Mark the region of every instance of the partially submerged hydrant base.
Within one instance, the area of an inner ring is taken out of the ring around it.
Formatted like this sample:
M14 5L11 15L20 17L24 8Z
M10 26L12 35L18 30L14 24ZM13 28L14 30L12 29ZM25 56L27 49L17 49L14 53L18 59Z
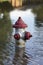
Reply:
M18 45L20 47L25 47L25 43L27 39L28 40L31 39L29 38L33 36L29 33L31 32L28 32L25 30L27 26L27 24L25 24L23 20L22 20L20 16L13 26L14 29L15 27L15 32L14 36L16 45Z

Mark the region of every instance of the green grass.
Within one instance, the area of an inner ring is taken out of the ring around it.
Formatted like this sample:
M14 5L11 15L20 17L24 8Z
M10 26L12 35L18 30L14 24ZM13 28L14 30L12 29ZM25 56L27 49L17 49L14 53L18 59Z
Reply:
M4 17L1 19L0 20L0 43L3 42L3 43L7 41L8 35L9 34L11 33L11 23L10 19L8 15L8 13L4 13Z
M9 1L7 0L1 0L4 1Z
M0 12L6 12L4 11L9 12L12 10L13 10L13 8L11 4L12 3L7 2L9 1L3 1L5 2L0 2Z
M42 21L43 21L43 5L39 6L33 9L33 11L36 15L37 13L37 20Z
M11 25L11 21L9 16L9 12L13 9L12 5L7 1L3 1L5 2L0 2L0 14L3 13L4 15L2 19L0 17L0 44L1 42L5 43L8 39L8 34L9 36L12 30Z

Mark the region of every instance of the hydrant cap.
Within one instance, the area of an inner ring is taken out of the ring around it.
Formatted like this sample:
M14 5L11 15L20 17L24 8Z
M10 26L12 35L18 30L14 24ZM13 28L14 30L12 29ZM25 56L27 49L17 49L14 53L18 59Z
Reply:
M15 34L14 37L15 39L19 40L20 39L20 35L19 34Z
M14 23L13 28L26 28L27 27L27 23L26 25L23 20L22 21L21 17L19 17L15 24Z
M25 32L25 38L26 40L31 39L29 38L33 36L29 33L31 32Z

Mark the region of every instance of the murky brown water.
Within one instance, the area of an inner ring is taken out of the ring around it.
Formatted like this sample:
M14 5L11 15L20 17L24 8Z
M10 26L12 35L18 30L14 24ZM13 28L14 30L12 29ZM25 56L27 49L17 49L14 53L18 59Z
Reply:
M10 11L10 15L12 22L12 24L15 23L16 19L17 20L19 16L21 16L25 23L29 25L28 26L27 31L31 32L31 33L33 36L30 40L26 41L25 46L25 48L21 48L15 47L15 41L13 37L13 36L15 32L15 30L13 29L11 41L10 42L5 44L1 43L0 44L0 65L43 65L43 23L38 24L36 25L35 21L36 23L35 19L35 15L32 13L32 9L27 9L26 11L16 10L15 10L11 12Z

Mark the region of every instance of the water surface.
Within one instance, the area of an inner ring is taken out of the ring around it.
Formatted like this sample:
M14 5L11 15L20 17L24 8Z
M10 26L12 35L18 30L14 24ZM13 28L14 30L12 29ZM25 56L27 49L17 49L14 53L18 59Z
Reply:
M10 17L13 25L17 20L19 16L20 16L28 26L28 27L29 28L25 29L31 33L33 37L31 38L29 39L31 40L26 41L25 46L25 48L21 48L15 47L15 42L14 44L15 41L13 37L14 33L15 33L15 29L13 29L11 40L10 42L3 45L1 43L0 45L1 49L0 47L0 64L3 65L43 65L43 25L40 21L40 24L36 24L36 19L35 18L36 16L33 12L32 14L32 9L28 9L24 11L20 10L16 10L18 9L14 10L10 12Z

